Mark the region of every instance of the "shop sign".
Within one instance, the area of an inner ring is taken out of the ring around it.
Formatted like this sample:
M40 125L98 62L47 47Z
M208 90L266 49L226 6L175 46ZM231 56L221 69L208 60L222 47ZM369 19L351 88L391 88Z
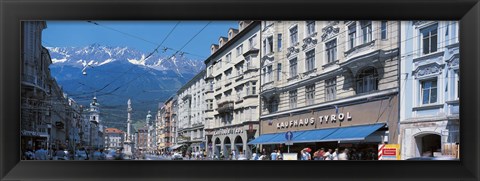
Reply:
M230 128L228 129L221 129L217 131L215 131L213 135L215 136L220 135L236 134L240 134L244 132L244 130L242 129L234 128Z
M22 130L21 133L22 136L39 136L41 135L37 132L33 131Z
M282 122L277 123L277 129L283 129L291 127L298 127L305 126L314 125L317 120L319 124L322 124L335 123L338 121L350 120L353 118L352 117L348 111L346 114L342 113L329 115L322 115L318 117L313 117L295 120L293 120Z
M398 144L380 144L378 147L378 160L400 160L400 155L399 151L400 145Z

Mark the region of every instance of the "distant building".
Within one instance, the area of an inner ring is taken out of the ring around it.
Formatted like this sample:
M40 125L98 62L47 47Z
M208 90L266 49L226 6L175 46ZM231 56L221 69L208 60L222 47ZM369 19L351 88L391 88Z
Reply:
M105 148L108 149L118 149L123 148L124 139L124 135L125 133L123 131L116 128L106 128L105 131L105 138L104 136L105 142Z
M142 128L138 128L136 132L137 134L136 142L136 146L137 150L139 150L143 151L147 150L148 142L148 127L140 127Z
M157 139L157 150L162 151L166 151L165 132L166 123L164 118L165 112L165 106L163 106L163 103L159 103L155 120L157 125L156 129Z

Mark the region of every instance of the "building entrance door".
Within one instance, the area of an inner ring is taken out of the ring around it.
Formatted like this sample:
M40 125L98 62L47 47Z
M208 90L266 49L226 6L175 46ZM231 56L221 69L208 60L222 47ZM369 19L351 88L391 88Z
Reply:
M433 157L435 152L441 152L441 136L436 134L426 134L418 136L417 136L415 140L416 140L417 148L417 156L426 156Z

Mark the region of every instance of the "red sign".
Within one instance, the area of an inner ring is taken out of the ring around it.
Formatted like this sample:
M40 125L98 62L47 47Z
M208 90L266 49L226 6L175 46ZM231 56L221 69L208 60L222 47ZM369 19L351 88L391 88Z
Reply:
M397 155L396 150L395 148L384 148L383 151L383 156L395 156Z

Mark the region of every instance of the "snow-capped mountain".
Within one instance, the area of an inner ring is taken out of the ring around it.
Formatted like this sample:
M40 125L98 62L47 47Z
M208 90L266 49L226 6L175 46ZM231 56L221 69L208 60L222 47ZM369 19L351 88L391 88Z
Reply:
M46 47L49 51L54 65L69 65L75 67L83 67L87 65L96 66L101 66L117 61L126 61L132 64L140 65L158 70L172 70L176 71L180 74L187 73L198 72L204 67L204 63L200 60L195 60L189 59L179 56L171 57L171 55L161 54L157 52L146 58L151 52L141 52L137 50L126 47L115 47L105 46L98 44L94 44L84 47Z
M132 105L134 108L133 118L137 120L144 120L146 115L149 110L155 113L159 103L162 103L171 96L188 81L204 68L204 64L202 60L193 60L180 57L168 59L160 54L156 53L146 59L148 53L142 52L126 47L110 47L97 44L93 44L85 47L46 47L49 51L53 64L49 67L52 75L67 95L83 105L87 105L95 95L103 108L102 114L102 120L109 122L126 121L122 119L120 121L118 116L126 117L126 103L129 98L132 99ZM82 69L86 66L87 75L82 75Z

